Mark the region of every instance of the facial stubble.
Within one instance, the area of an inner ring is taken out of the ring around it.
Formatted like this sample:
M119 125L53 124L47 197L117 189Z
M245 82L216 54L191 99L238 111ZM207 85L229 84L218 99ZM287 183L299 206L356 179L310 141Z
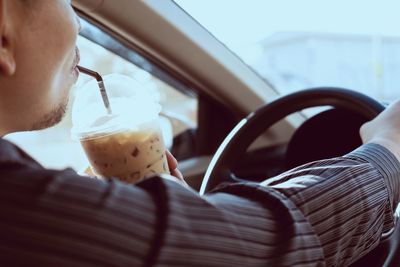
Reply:
M69 101L69 96L66 96L62 102L57 106L55 107L49 112L43 116L42 116L40 120L33 124L31 129L32 131L45 129L53 126L61 122L65 115Z

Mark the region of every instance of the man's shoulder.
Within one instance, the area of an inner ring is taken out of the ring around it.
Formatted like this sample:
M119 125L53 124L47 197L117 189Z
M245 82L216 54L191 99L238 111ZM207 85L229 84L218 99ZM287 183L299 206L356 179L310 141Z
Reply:
M46 181L53 180L54 178L61 179L69 178L82 179L86 179L78 175L74 170L70 169L58 170L46 169L30 156L30 155L14 144L4 139L0 138L0 179L2 184L11 183L15 184L22 183L29 184L42 183Z
M33 168L39 168L43 169L43 167L27 153L16 145L2 138L0 138L0 166L11 165L27 165Z

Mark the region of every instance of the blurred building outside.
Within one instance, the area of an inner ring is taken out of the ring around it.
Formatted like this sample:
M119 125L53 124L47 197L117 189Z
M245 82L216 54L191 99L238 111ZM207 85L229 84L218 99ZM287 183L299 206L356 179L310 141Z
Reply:
M303 89L324 86L340 87L355 90L371 96L381 101L389 102L399 97L400 73L400 37L326 33L302 33L286 32L284 33L277 33L262 41L237 51L240 57L278 90L281 94L285 94Z

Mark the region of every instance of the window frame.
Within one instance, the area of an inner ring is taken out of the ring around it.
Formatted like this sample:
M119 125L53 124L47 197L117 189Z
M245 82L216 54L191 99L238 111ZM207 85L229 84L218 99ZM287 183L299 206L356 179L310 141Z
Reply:
M74 0L72 5L80 16L114 37L116 39L141 55L179 81L198 92L204 94L234 113L236 117L242 118L252 112L255 108L271 101L279 96L264 80L178 6L172 1L134 1L122 0L118 6L111 3L114 1ZM263 136L257 146L266 146L287 142L294 131L306 118L298 113L278 123L271 128L268 135ZM200 58L200 62L195 61Z

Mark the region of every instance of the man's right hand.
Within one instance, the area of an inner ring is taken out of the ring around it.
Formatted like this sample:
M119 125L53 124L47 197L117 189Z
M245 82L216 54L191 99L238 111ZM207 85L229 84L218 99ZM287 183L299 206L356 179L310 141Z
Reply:
M374 119L364 124L360 129L360 133L363 143L375 143L383 146L392 152L400 162L400 100L397 100L388 107Z

